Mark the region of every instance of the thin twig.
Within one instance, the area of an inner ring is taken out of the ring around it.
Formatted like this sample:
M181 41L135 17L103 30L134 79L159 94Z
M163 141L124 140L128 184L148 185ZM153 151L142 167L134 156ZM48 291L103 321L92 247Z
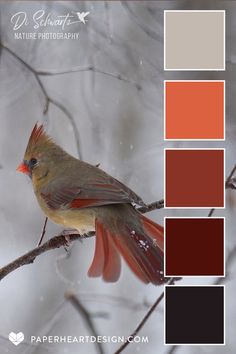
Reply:
M181 346L177 345L179 346L176 345L172 345L174 346L171 346L169 350L168 350L166 354L172 354L176 352L176 350Z
M235 164L228 177L227 178L225 185L226 188L230 187L229 186L231 187L230 183L232 178L233 178L234 175L236 170L236 164Z
M82 157L81 146L79 136L79 132L74 119L72 115L66 107L61 103L60 103L50 96L47 91L41 79L40 79L38 71L35 69L24 60L21 57L8 47L0 42L0 46L16 59L34 75L34 77L40 88L45 100L45 105L43 111L44 115L45 114L47 113L49 109L49 105L51 104L55 106L67 117L71 124L73 128L73 130L75 137L78 155L78 156L82 161Z
M0 42L0 46L12 56L16 59L25 67L31 72L32 72L39 86L42 91L43 95L46 97L48 96L45 88L42 82L39 77L38 78L37 72L33 67L21 58L21 57L8 47Z
M120 74L116 73L114 73L102 70L92 65L90 65L83 67L79 66L77 67L73 67L73 68L60 71L56 70L52 70L48 71L44 70L37 70L37 75L42 76L53 76L57 75L57 76L66 74L82 72L93 72L98 74L102 74L127 83L133 85L138 91L142 90L142 86L136 82Z
M122 352L130 343L132 340L139 332L147 321L158 305L162 300L164 297L164 290L146 314L142 320L133 332L128 336L126 342L113 354L118 354ZM173 285L176 279L172 277L168 283L168 285Z
M65 252L57 256L54 262L55 270L56 273L58 277L66 286L73 287L74 282L65 276L60 269L60 262L64 260L68 260L71 256L73 247L75 246L75 242L69 249L65 248Z
M213 214L215 210L213 207L209 212L208 215L208 217L211 217Z
M63 312L66 308L67 302L64 300L63 302L59 304L53 312L53 314L50 313L49 316L45 322L44 322L39 330L37 330L36 337L41 337L50 335L50 334L57 324L61 322L61 319ZM20 353L22 354L34 354L35 352L39 352L44 353L45 343L39 342L35 342L37 343L30 343L31 345L23 352ZM53 350L50 346L50 351L52 352Z
M48 221L48 217L46 217L44 223L40 238L37 245L38 248L41 244L43 240L46 230L47 223Z
M79 295L81 299L85 302L90 302L103 303L112 305L112 307L119 306L123 308L126 308L132 311L141 311L149 309L151 305L149 301L148 302L145 298L140 302L138 302L128 297L126 297L100 293L81 293L80 291Z
M236 164L235 164L227 178L225 184L225 189L235 189L235 186L233 182L232 181L234 175L236 171ZM208 215L208 217L211 217L213 214L215 210L213 207L209 212Z
M85 67L80 66L76 66L69 69L61 70L49 70L51 71L44 70L40 70L42 69L37 70L37 74L40 76L57 76L72 73L80 72L93 71L93 67L91 66L83 66Z
M214 285L219 285L223 283L230 278L229 274L229 269L231 265L235 260L236 252L236 245L229 251L225 264L225 268L226 272L225 277L221 277L217 278L215 282L214 281Z
M71 124L73 129L75 139L78 152L79 158L82 159L82 154L80 140L79 132L76 125L75 121L72 115L66 107L62 104L56 100L50 97L48 97L48 102L54 105L55 106L66 115Z
M60 75L77 72L92 72L105 75L124 82L134 85L138 91L142 90L141 85L135 82L120 74L105 71L90 65L83 67L76 67L71 69L60 71L50 71L38 70L34 68L7 46L0 42L0 46L16 59L23 65L34 75L35 79L39 86L42 92L45 99L45 105L43 111L44 115L48 112L50 103L55 106L67 117L70 122L72 126L75 137L78 154L78 156L82 161L82 154L80 140L79 132L72 114L69 111L61 102L59 102L50 96L47 91L45 86L39 76L47 76Z
M79 313L82 317L87 325L88 328L93 336L97 338L98 336L97 331L91 319L91 315L87 310L82 304L79 300L77 296L72 292L71 291L67 291L65 294L65 298L70 302ZM99 354L104 354L104 351L102 345L99 341L95 340L97 341L94 342L97 348Z
M58 248L63 246L67 246L69 241L70 242L74 241L78 239L80 240L86 238L95 236L95 232L88 232L90 233L80 235L77 231L73 232L69 230L69 233L58 235L52 238L46 242L42 245L28 252L0 269L0 280L1 280L10 273L15 270L24 265L26 265L34 262L35 258L44 253L50 250ZM160 202L155 202L148 205L147 206L144 212L149 211L149 207L152 206L150 210L154 210L153 205L157 206L163 201L158 201ZM141 208L137 209L140 210Z
M146 35L155 40L159 42L163 41L162 40L162 37L146 25L145 23L141 22L137 16L131 8L127 1L121 1L121 3L122 5L129 15L135 22L146 34Z

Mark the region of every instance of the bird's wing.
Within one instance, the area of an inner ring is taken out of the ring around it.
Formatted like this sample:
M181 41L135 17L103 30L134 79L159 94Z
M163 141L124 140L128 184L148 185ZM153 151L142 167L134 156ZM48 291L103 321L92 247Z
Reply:
M137 196L134 192L117 180L109 176L109 178L104 179L99 178L92 182L87 182L86 184L80 185L76 183L72 184L68 184L68 178L62 178L54 180L41 190L41 196L47 204L50 209L76 209L88 207L122 203L134 203L140 205L145 205L141 198Z

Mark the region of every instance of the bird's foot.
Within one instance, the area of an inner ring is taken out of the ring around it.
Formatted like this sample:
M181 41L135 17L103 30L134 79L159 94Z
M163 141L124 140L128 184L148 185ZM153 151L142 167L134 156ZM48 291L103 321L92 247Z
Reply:
M65 241L65 248L69 248L71 241L70 236L75 235L79 235L79 234L78 230L74 229L75 230L63 230L61 234L63 237L64 235Z

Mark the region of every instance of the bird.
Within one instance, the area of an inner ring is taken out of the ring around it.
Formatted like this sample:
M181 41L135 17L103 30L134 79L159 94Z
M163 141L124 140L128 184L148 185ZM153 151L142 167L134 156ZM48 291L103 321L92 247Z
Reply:
M86 21L87 23L87 19L84 18L86 17L91 13L89 12L74 12L77 14L79 21L83 23L84 25Z
M88 277L102 277L105 282L115 282L120 278L122 257L133 273L145 284L161 285L167 281L163 273L164 245L164 236L163 227L145 216L137 210L137 206L146 206L142 199L128 187L98 167L73 157L63 149L47 134L43 125L36 123L32 131L25 151L23 160L17 168L17 170L29 176L32 182L33 189L40 207L47 217L55 223L62 225L66 228L75 229L81 234L95 231L95 247L93 259L88 271Z

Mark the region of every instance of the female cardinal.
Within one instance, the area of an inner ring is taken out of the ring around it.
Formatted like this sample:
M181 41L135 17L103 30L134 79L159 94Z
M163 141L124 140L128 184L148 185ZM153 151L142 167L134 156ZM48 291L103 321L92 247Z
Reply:
M57 145L53 141L45 132L43 126L36 124L33 129L26 149L23 162L19 166L17 170L26 174L32 179L33 188L40 206L49 219L70 228L76 229L81 233L96 230L96 241L94 257L88 272L89 276L94 277L103 276L104 281L113 282L119 278L121 266L120 254L122 255L127 264L140 280L146 283L161 284L165 281L163 271L163 227L148 219L135 209L134 204L144 206L142 199L126 186L100 169L77 159L70 155Z

